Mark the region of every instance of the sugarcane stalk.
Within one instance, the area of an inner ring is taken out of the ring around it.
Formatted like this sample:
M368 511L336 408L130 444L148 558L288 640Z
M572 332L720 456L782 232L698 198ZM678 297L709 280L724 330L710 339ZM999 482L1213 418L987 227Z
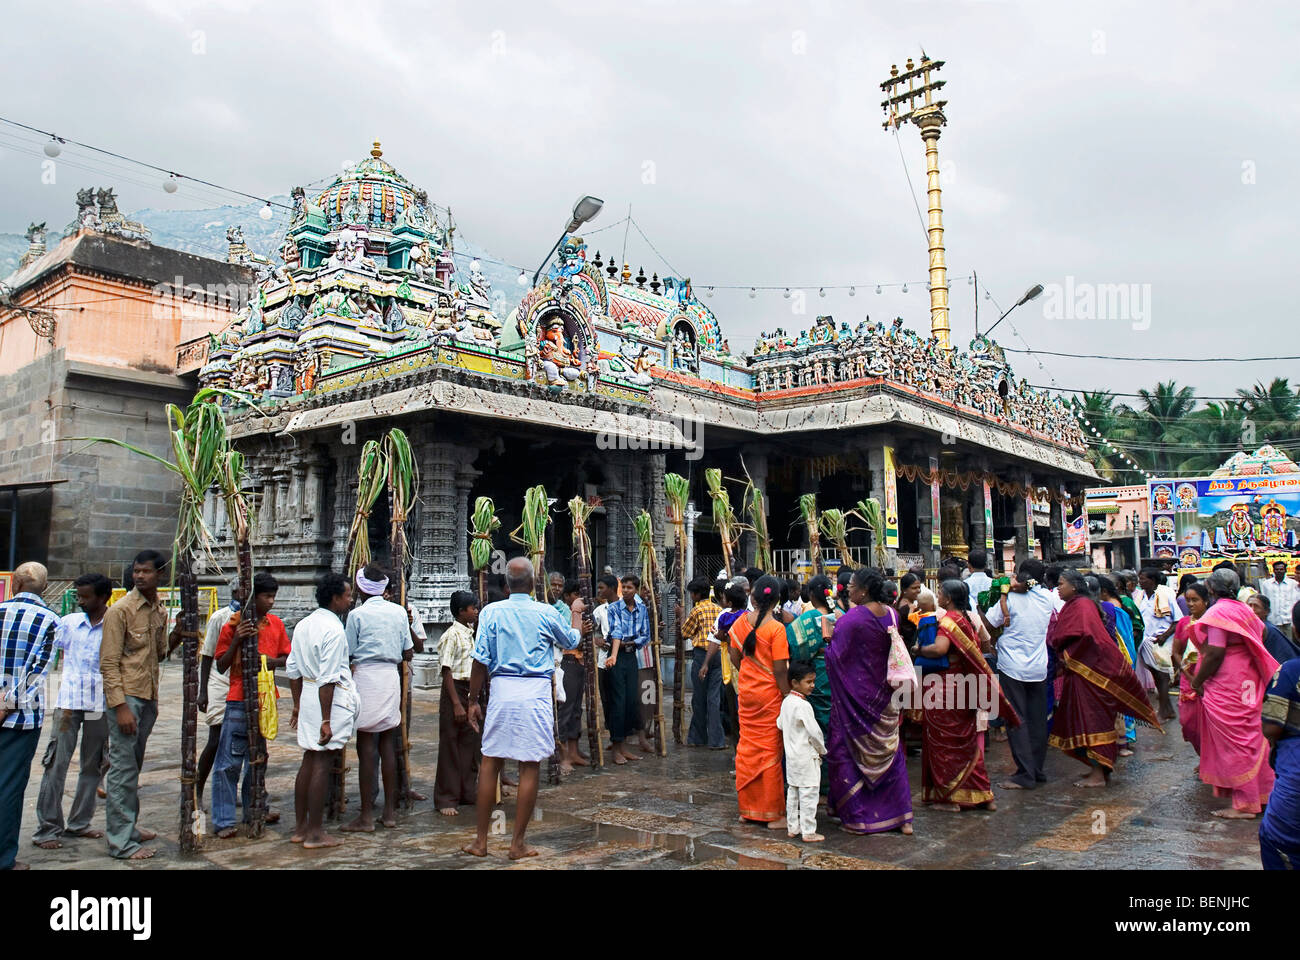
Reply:
M842 565L844 569L852 569L854 565L851 553L847 543L847 527L845 513L838 509L830 509L822 512L819 520L822 533L835 544L839 552Z
M107 444L122 447L177 475L182 486L176 533L173 543L172 585L179 588L183 667L181 741L181 789L179 847L186 854L196 851L201 830L196 794L197 715L198 684L198 639L197 584L194 572L195 557L210 552L211 537L202 519L202 506L208 490L218 480L223 462L230 450L224 415L215 400L222 396L243 400L243 395L230 391L207 388L198 391L186 410L170 403L165 406L172 456L170 460L122 440L105 437L68 437L63 440Z
M477 572L479 589L479 602L480 608L486 601L487 569L491 559L493 538L492 534L500 525L500 521L495 515L494 501L490 498L481 496L476 499L473 513L471 517L471 533L470 552L471 568Z
M888 560L887 548L884 546L885 534L883 514L879 498L869 497L858 501L853 513L861 519L868 527L871 535L873 551L877 566L884 567Z
M649 513L643 509L633 520L638 536L642 583L646 586L649 596L647 604L651 634L652 662L655 677L656 693L655 749L658 756L666 756L666 742L664 734L664 726L661 665L660 660L660 621L655 586L658 570L657 556L654 549L652 519Z
M728 492L722 484L722 476L720 468L709 468L705 470L706 487L712 503L714 524L720 534L724 568L727 579L732 578L732 556L738 542L738 532L736 528L736 518L730 503Z
M802 494L799 501L800 513L807 530L809 545L809 556L812 567L813 576L822 575L822 563L820 545L820 533L816 493Z
M771 543L767 523L765 498L762 490L755 485L744 464L742 456L741 461L746 477L746 486L742 500L749 522L748 527L754 533L756 541L756 566L765 571L772 570Z
M685 562L685 513L689 496L689 484L686 478L674 473L666 473L665 477L666 509L668 519L673 525L677 560L678 594L683 613L685 613L687 572ZM673 724L674 742L679 745L684 743L685 676L685 639L683 631L684 616L678 616L674 652L675 658Z
M393 427L386 436L383 445L383 458L387 467L387 485L390 507L390 561L398 588L398 604L406 612L406 570L409 554L405 532L405 523L414 500L418 479L418 468L408 439L401 429ZM397 772L397 795L402 806L409 809L414 803L410 772L411 666L409 660L404 659L399 663L401 748Z
M586 724L590 762L593 768L603 768L603 747L600 730L602 724L598 692L596 659L593 635L584 626L581 645L584 670L584 694L587 699ZM584 612L584 621L592 612L591 583L591 551L587 523L594 508L576 495L567 503L572 522L575 566Z

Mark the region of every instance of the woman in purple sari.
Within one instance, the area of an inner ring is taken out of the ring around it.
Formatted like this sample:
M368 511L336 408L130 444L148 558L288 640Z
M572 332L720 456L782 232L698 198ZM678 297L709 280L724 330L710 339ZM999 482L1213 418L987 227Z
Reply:
M885 580L876 572L863 568L854 572L849 587L850 610L838 617L825 656L831 691L830 732L826 759L830 776L828 810L846 832L864 834L898 830L911 835L913 814L904 747L900 733L901 713L891 701L893 690L887 680L887 666L891 643L889 628L897 626L897 613L885 604Z

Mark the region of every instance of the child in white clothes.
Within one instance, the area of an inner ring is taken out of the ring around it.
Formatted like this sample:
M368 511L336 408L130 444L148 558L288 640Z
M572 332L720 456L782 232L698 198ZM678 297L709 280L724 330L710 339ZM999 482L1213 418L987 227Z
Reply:
M812 663L804 659L789 663L788 674L791 690L784 699L776 725L783 732L787 787L787 831L791 838L802 832L803 842L819 842L825 838L816 832L816 817L820 788L820 759L827 751L811 705L807 699L815 687L816 673Z

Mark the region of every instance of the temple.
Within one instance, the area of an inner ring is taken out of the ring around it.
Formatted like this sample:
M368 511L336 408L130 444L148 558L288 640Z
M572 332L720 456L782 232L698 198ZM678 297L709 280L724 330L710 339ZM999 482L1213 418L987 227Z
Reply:
M889 564L937 566L939 556L989 548L995 560L1062 553L1066 507L1078 512L1083 486L1096 480L1078 423L1066 404L1017 380L997 344L980 337L958 352L904 328L904 321L851 323L820 316L808 331L762 335L749 354L733 353L718 318L698 297L689 278L650 276L591 250L579 235L565 237L552 264L508 316L496 316L491 288L476 264L455 252L452 223L387 161L378 145L314 198L296 188L292 220L275 264L258 264L258 290L227 331L208 340L199 382L252 394L248 404L231 403L232 432L245 453L258 506L254 544L258 564L277 573L288 618L310 610L310 579L323 567L343 568L361 447L394 425L408 432L419 459L418 503L411 519L410 595L435 632L448 621L448 595L469 585L467 521L475 496L492 496L502 522L494 547L504 556L523 551L507 535L517 525L525 488L539 483L561 503L578 494L599 505L591 525L595 568L630 569L638 545L631 515L645 506L656 519L661 547L665 470L688 476L696 508L707 505L703 468L718 466L728 480L751 481L766 494L775 568L793 573L807 554L797 499L815 492L822 507L847 508L871 495L885 507ZM711 578L721 565L719 541L703 511L690 511L685 564ZM567 524L557 521L549 530L547 568L565 570L570 552ZM381 495L370 521L375 556L386 555L387 504ZM232 544L218 497L208 503L208 522L226 551ZM868 533L854 530L850 548L869 563ZM752 534L741 549L753 555Z

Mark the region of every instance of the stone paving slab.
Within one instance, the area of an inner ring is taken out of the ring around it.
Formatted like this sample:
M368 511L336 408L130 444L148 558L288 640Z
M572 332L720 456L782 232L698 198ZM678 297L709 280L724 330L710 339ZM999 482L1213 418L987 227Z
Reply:
M1256 821L1218 821L1210 812L1222 804L1194 775L1196 756L1172 724L1167 734L1141 729L1137 755L1122 761L1109 789L1098 791L1073 788L1082 767L1057 751L1048 752L1048 783L1033 791L997 791L998 810L943 813L921 805L919 758L908 759L915 807L915 835L848 836L823 817L818 824L827 842L808 844L737 820L732 753L670 746L669 754L595 772L580 769L558 786L543 785L529 839L543 856L514 864L505 857L515 805L507 799L496 822L503 832L489 837L489 858L477 859L459 852L474 834L474 809L464 806L457 817L440 817L427 800L400 814L398 827L369 834L345 834L342 846L309 852L287 842L292 825L292 788L302 755L288 726L289 702L282 701L281 735L271 745L267 789L284 819L258 840L204 838L202 851L184 858L178 850L180 665L163 666L159 719L149 743L141 789L142 825L160 833L155 860L128 864L109 858L104 840L66 839L63 849L45 852L30 845L46 727L27 791L19 857L38 869L295 869L424 868L485 870L588 869L883 869L944 867L967 869L1259 869ZM414 692L411 758L416 789L431 796L436 764L438 690ZM990 743L987 763L995 785L1012 767L1006 744ZM349 811L357 809L356 769L349 779ZM75 759L67 781L66 811L76 777ZM103 827L102 801L93 824ZM208 731L200 727L200 748Z

